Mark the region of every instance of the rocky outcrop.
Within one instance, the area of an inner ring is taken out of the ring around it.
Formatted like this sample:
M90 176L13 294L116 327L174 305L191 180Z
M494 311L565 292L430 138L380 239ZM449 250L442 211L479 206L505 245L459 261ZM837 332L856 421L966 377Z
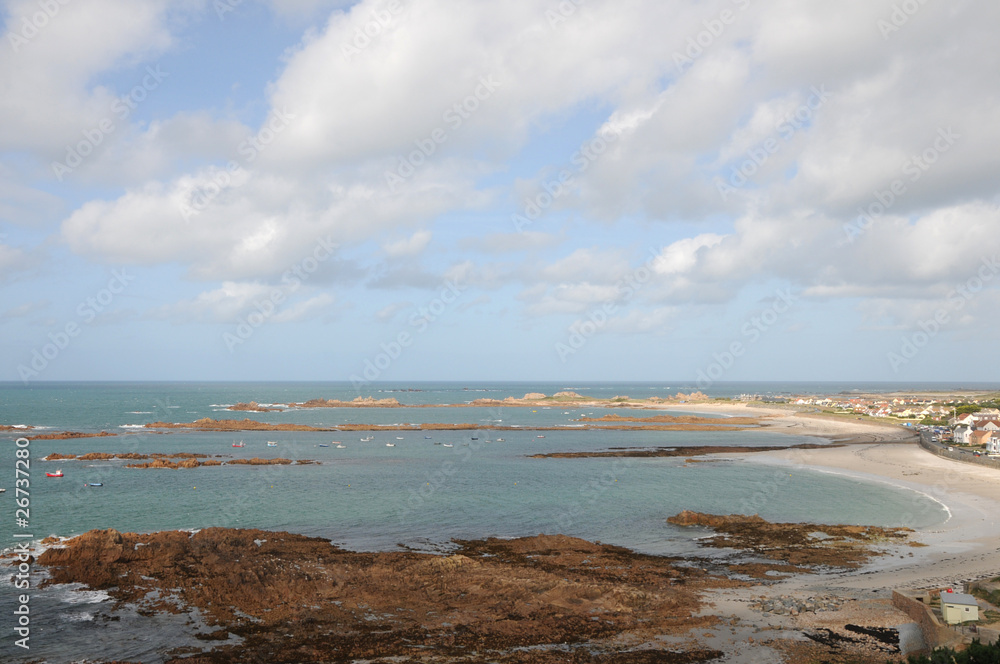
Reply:
M713 454L740 454L797 449L812 449L821 448L825 449L842 446L837 444L822 445L816 444L802 444L790 446L759 446L755 447L739 446L689 446L669 448L614 449L606 451L571 452L560 452L530 455L530 458L599 458L603 457L620 458L692 457ZM693 524L677 524L681 525L695 525Z
M35 434L31 436L31 440L63 440L89 438L96 438L116 436L117 434L103 431L99 432L84 433L68 431L57 432L42 434Z
M248 403L238 403L228 408L227 410L234 411L262 412L280 412L284 409L260 406L255 400Z
M248 459L239 458L226 461L221 461L217 459L208 459L201 461L196 457L204 457L208 455L193 455L184 453L175 455L153 455L153 460L145 463L127 464L125 468L138 469L190 469L203 467L243 465L248 466L297 465L308 465L318 463L312 460L301 460L295 461L283 458L265 459L256 457ZM184 460L177 462L169 461L170 458L181 458Z
M887 544L907 544L911 528L887 528L874 526L828 525L805 523L771 523L756 515L712 515L685 510L679 514L668 518L669 523L681 526L701 526L713 529L718 535L698 541L703 546L747 550L766 558L782 561L795 566L827 566L852 569L885 552L875 547Z
M524 401L534 401L541 400L547 398L545 394L541 393L526 393L523 398Z
M360 397L360 396L350 401L344 401L332 399L314 399L301 403L292 403L288 406L300 408L398 408L402 406L397 399L393 398L376 399L372 397Z
M140 611L177 611L174 602L199 609L208 625L205 633L243 637L240 645L221 645L195 661L220 663L239 662L376 661L549 663L575 661L599 664L706 662L722 654L693 645L684 648L650 637L678 635L718 622L714 616L698 616L701 590L734 584L677 561L558 535L462 542L447 557L411 552L355 553L336 548L328 540L278 532L208 528L198 532L122 533L112 530L91 531L39 555L38 564L48 568L51 583L78 583L108 592L115 601L137 603ZM633 653L628 644L645 644Z

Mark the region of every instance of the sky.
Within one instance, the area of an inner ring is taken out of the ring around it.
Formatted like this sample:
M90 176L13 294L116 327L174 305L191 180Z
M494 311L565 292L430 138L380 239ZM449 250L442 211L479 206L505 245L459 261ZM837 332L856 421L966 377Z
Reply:
M358 385L398 380L685 380L707 389L720 380L997 381L1000 316L1000 4L986 0L514 0L510 2L415 0L6 0L0 16L0 380L349 380Z

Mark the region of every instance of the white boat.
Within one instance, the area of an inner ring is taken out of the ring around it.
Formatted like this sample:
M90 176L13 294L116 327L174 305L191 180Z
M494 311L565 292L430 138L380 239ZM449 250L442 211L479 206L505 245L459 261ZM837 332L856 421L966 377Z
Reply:
M363 442L369 442L373 440L373 436L369 436L359 439Z
M395 444L393 443L386 443L386 446L389 447L395 447Z
M277 442L271 441L267 441L267 446L270 447L275 447L277 446Z
M345 449L346 447L345 445L339 444L335 447L338 449Z
M0 488L0 493L5 493L6 491L6 489L4 488Z
M503 438L499 438L498 437L497 442L505 442L505 439Z
M398 440L402 440L405 438L403 437L397 436L396 439Z
M442 445L443 447L452 448L453 446L453 444L446 443Z

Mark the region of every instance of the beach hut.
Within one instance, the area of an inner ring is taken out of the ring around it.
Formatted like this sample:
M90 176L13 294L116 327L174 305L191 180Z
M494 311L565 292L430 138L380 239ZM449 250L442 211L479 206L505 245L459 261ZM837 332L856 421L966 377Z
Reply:
M979 619L978 612L978 605L976 600L972 595L961 593L953 593L943 592L940 594L941 600L942 617L947 624L954 624L971 621L976 621Z

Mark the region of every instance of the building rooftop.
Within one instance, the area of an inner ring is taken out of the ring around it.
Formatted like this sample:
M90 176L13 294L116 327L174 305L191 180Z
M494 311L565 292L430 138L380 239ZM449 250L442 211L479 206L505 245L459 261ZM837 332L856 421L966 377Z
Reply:
M976 599L971 594L957 593L951 593L941 592L941 599L942 603L956 604L961 605L978 606Z

